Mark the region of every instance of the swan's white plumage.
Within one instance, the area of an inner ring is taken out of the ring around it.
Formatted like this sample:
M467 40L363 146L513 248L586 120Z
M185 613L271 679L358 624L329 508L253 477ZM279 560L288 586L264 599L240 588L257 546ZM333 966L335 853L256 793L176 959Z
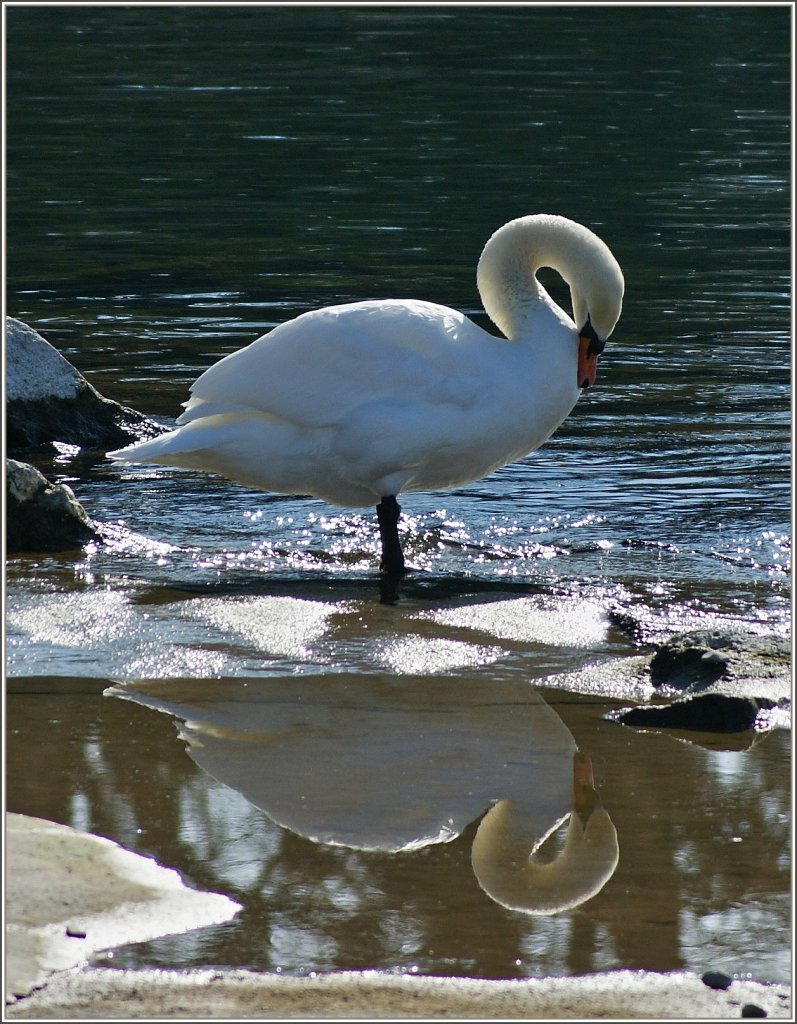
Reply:
M364 506L404 491L448 488L470 482L540 446L566 417L581 394L577 382L578 334L575 323L553 302L533 275L540 265L554 266L570 284L576 315L583 309L602 338L609 335L620 313L623 276L606 246L590 231L564 218L541 215L517 219L499 230L486 245L479 264L478 281L486 310L508 338L493 337L454 309L418 300L379 300L329 307L303 314L219 361L197 379L174 432L107 454L124 462L154 462L210 471L263 490L314 495L339 505Z

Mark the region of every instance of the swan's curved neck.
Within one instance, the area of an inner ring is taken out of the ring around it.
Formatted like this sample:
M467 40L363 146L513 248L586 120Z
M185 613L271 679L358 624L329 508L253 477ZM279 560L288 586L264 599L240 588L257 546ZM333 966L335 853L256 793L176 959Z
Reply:
M575 321L583 314L586 319L582 282L588 279L595 256L595 236L581 225L562 217L551 215L533 215L512 220L493 234L484 247L477 269L477 283L485 310L497 327L512 341L520 335L532 309L542 303L555 306L536 277L536 273L543 265L555 269L570 286Z

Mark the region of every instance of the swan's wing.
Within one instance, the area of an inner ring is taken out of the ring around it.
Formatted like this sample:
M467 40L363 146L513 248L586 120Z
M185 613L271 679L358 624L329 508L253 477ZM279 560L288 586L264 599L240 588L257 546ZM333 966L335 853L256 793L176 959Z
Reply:
M487 343L501 344L461 314L445 307L417 301L386 300L331 307L307 313L274 329L245 348L231 354L208 369L192 386L192 395L177 423L184 424L211 415L257 411L306 427L326 427L338 425L360 404L395 399L420 401L429 408L442 404L455 404L465 409L477 399L483 383L484 360L479 354Z

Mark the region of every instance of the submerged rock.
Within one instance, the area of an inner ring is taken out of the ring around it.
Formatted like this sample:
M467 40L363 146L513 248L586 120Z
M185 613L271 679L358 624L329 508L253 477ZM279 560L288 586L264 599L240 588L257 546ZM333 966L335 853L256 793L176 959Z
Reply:
M90 541L100 541L100 535L68 485L50 483L34 466L11 459L6 459L6 548L9 553L25 551L60 551L81 546Z
M615 711L610 714L611 719L627 725L651 728L664 728L723 733L743 732L755 729L761 712L771 711L776 705L774 701L764 698L757 699L731 696L720 693L710 693L679 700L667 705L655 705L641 706Z
M6 324L6 401L7 451L20 451L33 449L56 442L63 442L90 449L108 449L162 433L166 428L140 413L105 398L48 342L32 328L18 320L8 317Z

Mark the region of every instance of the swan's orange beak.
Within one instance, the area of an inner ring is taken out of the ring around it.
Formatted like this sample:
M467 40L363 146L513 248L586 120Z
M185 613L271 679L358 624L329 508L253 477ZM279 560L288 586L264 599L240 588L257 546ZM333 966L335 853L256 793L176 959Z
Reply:
M578 386L583 389L587 389L595 383L597 371L597 355L590 353L590 348L592 344L592 338L583 334L579 339L578 361L577 378Z

